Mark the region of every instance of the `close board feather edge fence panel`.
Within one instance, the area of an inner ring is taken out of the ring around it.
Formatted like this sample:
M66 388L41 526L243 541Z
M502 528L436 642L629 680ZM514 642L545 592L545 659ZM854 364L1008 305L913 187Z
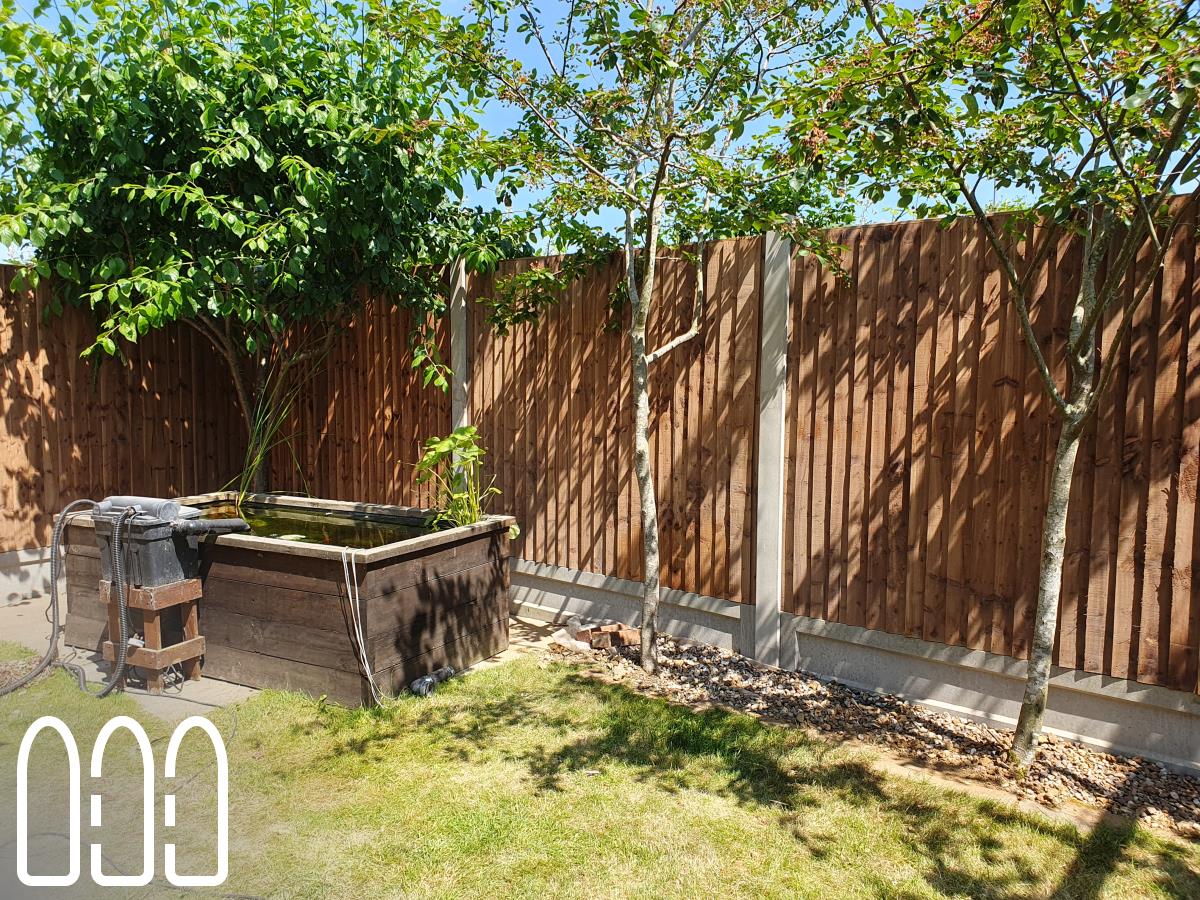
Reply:
M1017 657L1027 655L1049 460L1058 425L1024 347L1004 280L974 224L922 221L840 229L845 278L805 256L792 259L787 367L787 453L778 483L757 484L757 409L764 251L761 237L710 243L704 261L708 293L701 336L660 360L652 373L651 429L660 508L663 579L668 586L746 604L755 603L755 503L761 491L784 492L784 612ZM1117 375L1088 432L1077 466L1056 662L1065 667L1196 691L1200 653L1200 584L1191 574L1200 539L1195 498L1200 444L1200 285L1193 210L1123 350ZM0 427L0 551L43 545L52 514L71 498L118 492L183 493L220 487L237 471L245 438L223 367L188 329L148 336L123 359L92 365L77 358L92 332L86 312L46 318L44 297L4 291L0 327L4 412ZM627 340L612 324L611 294L621 274L615 262L580 280L536 323L499 335L486 325L484 307L469 303L469 407L503 496L499 502L523 524L514 552L525 559L634 580L640 578L640 525L632 467ZM324 370L306 389L289 429L293 444L273 453L274 487L341 499L426 506L434 499L411 477L423 438L450 430L449 395L421 387L410 365L407 318L389 303L372 301L338 340ZM1061 346L1078 273L1079 241L1064 236L1039 273L1033 325L1045 347ZM650 330L652 342L663 342L690 323L697 268L690 255L670 253L664 262ZM487 296L492 277L470 276L470 298ZM553 259L503 263L503 274ZM447 351L450 327L442 322L437 340Z

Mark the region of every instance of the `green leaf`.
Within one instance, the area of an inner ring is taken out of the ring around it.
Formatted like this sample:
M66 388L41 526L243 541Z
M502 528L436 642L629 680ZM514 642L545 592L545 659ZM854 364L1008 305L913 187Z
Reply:
M1030 13L1027 3L1021 0L1014 4L1014 9L1011 17L1009 21L1008 30L1009 34L1015 37L1021 34L1028 22Z

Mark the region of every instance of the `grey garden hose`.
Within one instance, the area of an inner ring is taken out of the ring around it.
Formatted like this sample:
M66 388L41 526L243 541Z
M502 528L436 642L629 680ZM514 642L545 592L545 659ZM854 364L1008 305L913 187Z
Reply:
M60 619L57 588L59 564L59 551L62 535L70 515L82 507L87 507L94 512L97 506L96 502L86 499L80 499L72 502L63 510L54 526L51 543L50 606L52 628L47 650L33 670L9 684L0 687L0 697L9 694L29 684L51 665L57 655L57 644Z
M29 684L50 666L56 658L60 618L58 584L62 536L70 517L84 507L94 512L100 504L88 499L77 499L66 506L60 514L52 532L50 562L50 598L51 632L47 649L35 667L27 674L6 685L0 686L0 698ZM121 526L137 512L133 508L122 515L114 531L113 548L113 571L117 589L120 612L121 632L117 647L118 662L114 667L112 675L97 696L106 697L117 685L124 671L128 632L124 570L122 554ZM81 689L86 690L86 677L79 666L68 663L59 663L74 674Z
M122 527L138 514L138 508L130 506L126 508L121 514L114 527L112 545L112 584L116 591L118 600L119 638L115 648L115 662L109 678L96 696L100 698L108 696L121 682L125 672L128 638L127 586L125 580L125 568L123 550Z

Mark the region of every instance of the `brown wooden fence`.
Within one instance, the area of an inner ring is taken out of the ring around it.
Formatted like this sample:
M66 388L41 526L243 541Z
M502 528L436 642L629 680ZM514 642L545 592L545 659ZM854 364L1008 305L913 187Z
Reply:
M245 435L225 370L202 339L185 327L148 334L138 345L125 348L126 357L92 364L79 357L95 336L95 324L87 313L71 308L62 316L47 317L48 293L42 288L34 295L9 291L12 269L0 267L0 453L0 551L47 545L54 514L73 499L121 493L168 496L220 487L241 467Z
M272 487L332 499L421 506L433 504L432 488L416 484L414 468L426 438L449 431L450 401L446 392L422 387L419 375L411 366L410 334L412 330L409 317L386 300L372 300L337 340L324 366L303 392L292 420L285 429L290 441L277 446L272 456ZM446 356L448 331L444 324L438 329L438 339Z
M652 441L662 522L663 578L668 586L753 603L755 491L786 492L785 608L790 612L1020 657L1026 654L1034 605L1046 468L1058 427L1022 345L1004 282L974 225L916 222L843 229L845 280L804 257L793 260L789 355L787 476L781 484L755 484L762 240L744 239L709 246L703 336L660 361L652 378ZM1193 215L1136 325L1116 378L1080 453L1057 659L1064 666L1195 691L1200 643L1200 583L1191 576L1197 538L1195 493L1200 436L1200 288ZM161 494L219 487L237 469L243 437L224 371L190 332L150 337L123 362L91 367L76 358L91 332L82 313L42 323L42 299L8 296L0 325L4 410L0 433L0 550L44 544L50 515L70 498L130 490ZM525 530L514 550L523 558L633 579L640 577L640 527L629 456L631 420L625 336L605 329L615 265L578 283L541 321L500 337L485 327L483 309L471 304L470 405L504 499ZM372 304L341 339L324 373L311 385L293 422L294 450L274 455L276 486L335 498L422 505L431 499L411 481L421 439L450 429L448 396L418 387L408 363L407 321L386 303ZM1036 329L1047 347L1065 341L1066 305L1078 274L1078 243L1064 239L1039 276ZM695 287L694 266L682 256L666 260L650 332L657 342L687 326ZM469 293L486 295L490 280L474 278ZM518 260L503 271L543 262Z
M1020 657L1027 656L1035 603L1048 465L1059 425L1037 379L996 261L972 222L941 230L933 221L847 229L836 236L844 247L843 264L854 277L846 282L807 259L793 267L787 508L791 512L784 588L788 609L804 615ZM1197 687L1197 651L1200 644L1200 588L1191 571L1197 548L1196 474L1200 416L1200 271L1196 268L1195 209L1136 323L1118 374L1080 451L1069 533L1057 661L1060 665L1191 690ZM1053 358L1060 358L1080 266L1080 241L1063 239L1038 276L1035 329Z
M204 338L186 327L147 334L135 345L122 345L122 358L105 358L94 364L79 358L97 331L89 313L70 308L61 316L47 316L47 292L19 293L7 290L13 270L0 266L0 384L3 412L0 428L0 552L47 545L53 515L73 499L123 493L173 497L225 487L242 467L246 433L226 367ZM335 345L324 371L306 388L289 429L293 444L277 447L272 457L275 487L335 498L422 505L432 502L429 490L416 485L412 473L425 437L448 430L449 400L442 392L421 389L409 365L408 320L388 303L371 303Z
M610 317L608 298L621 272L616 264L573 289L536 326L525 325L500 338L484 325L482 308L473 303L471 409L503 495L503 506L518 517L525 532L513 551L527 559L635 579L641 578L641 533L636 486L631 464L632 429L627 337L604 328ZM658 363L652 375L651 450L655 462L661 523L662 576L666 585L746 603L752 600L754 471L762 241L758 238L721 242L707 254L708 300L701 339L684 346ZM656 311L648 326L650 343L656 344L689 327L693 306L696 265L679 254L664 259ZM488 295L490 279L475 279L472 295Z

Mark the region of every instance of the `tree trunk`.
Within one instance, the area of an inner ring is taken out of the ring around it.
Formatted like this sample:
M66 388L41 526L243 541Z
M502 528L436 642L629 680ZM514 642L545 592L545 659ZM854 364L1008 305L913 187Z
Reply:
M266 493L270 488L270 457L268 453L261 461L255 471L251 480L251 493Z
M645 314L639 316L635 309L631 331L631 346L634 402L634 465L639 491L643 557L642 614L640 641L643 668L648 672L654 672L657 666L656 639L660 584L660 567L657 506L653 472L650 458L648 369L645 330Z
M656 496L649 441L649 363L646 344L646 331L655 284L661 201L656 187L648 204L645 247L645 261L640 286L636 272L636 241L632 209L626 211L625 258L625 277L631 305L630 340L634 407L634 468L638 484L643 556L642 617L640 632L641 665L646 672L654 673L657 667L657 633L660 584L659 531ZM631 193L637 180L636 166L631 170L629 182ZM659 176L661 179L666 168L660 167Z
M268 412L262 408L268 397L274 398L278 396L275 386L269 383L267 376L266 360L256 357L252 361L255 370L250 374L253 406L253 417L257 428L252 427L250 433L250 442L273 439L273 431L269 431L264 435L263 430L267 422L267 416L275 414L273 410ZM252 457L248 454L247 459L257 458L249 484L250 492L260 494L268 491L271 483L270 451L267 450Z
M246 356L240 352L231 335L205 316L184 320L207 339L225 361L231 378L234 396L243 419L247 441L242 472L238 478L239 492L263 493L269 490L271 478L270 453L256 454L254 444L262 433L264 422L259 421L261 409L269 391L278 396L278 384L271 384L269 358L260 355ZM322 356L328 349L333 332L329 331L329 338L317 353ZM208 385L202 385L198 389L213 389ZM253 471L247 480L246 473L251 467ZM258 464L253 463L257 456Z
M1070 502L1074 467L1083 429L1083 420L1068 418L1064 422L1053 460L1049 493L1043 527L1041 563L1033 639L1022 706L1010 752L1010 761L1020 776L1024 775L1033 761L1035 740L1041 729L1047 702L1049 681L1062 585L1067 520Z

